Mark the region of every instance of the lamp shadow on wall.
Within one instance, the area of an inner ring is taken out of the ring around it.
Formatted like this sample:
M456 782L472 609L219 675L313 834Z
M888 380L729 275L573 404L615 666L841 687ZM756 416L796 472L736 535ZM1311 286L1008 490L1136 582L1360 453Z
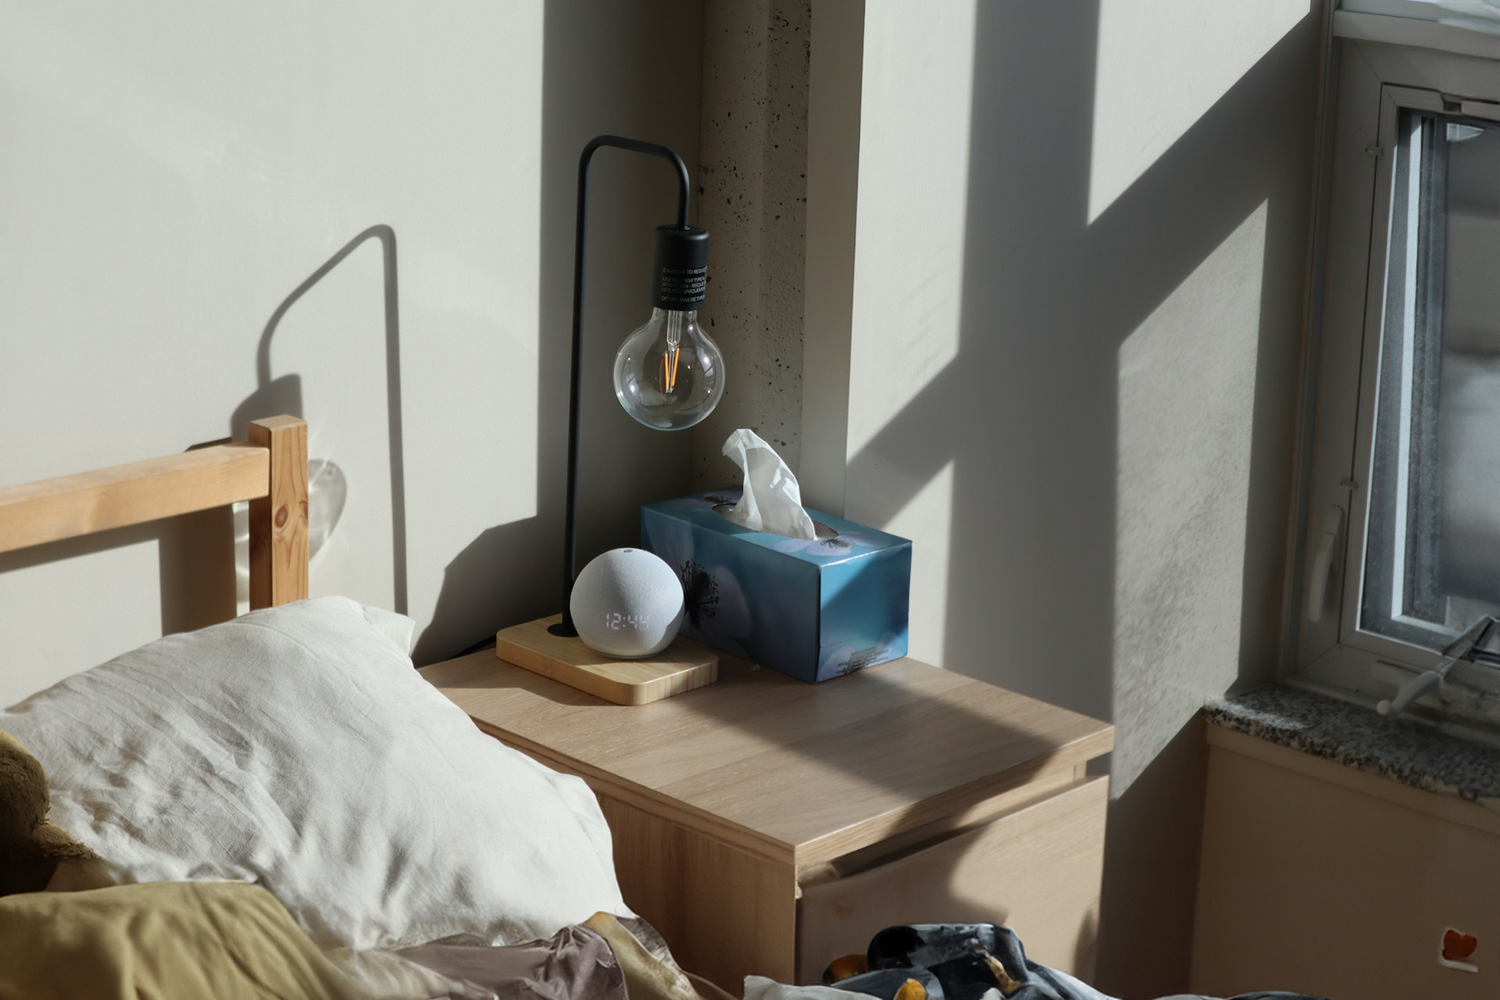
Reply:
M403 418L401 385L400 322L397 241L393 227L376 223L353 237L288 294L272 313L263 329L256 348L257 389L233 410L230 420L232 439L244 440L250 421L271 415L305 416L301 374L293 373L272 377L271 346L282 321L295 304L360 247L372 240L379 241L382 257L382 273L388 456L390 475L391 540L394 610L405 615L408 609L407 542ZM321 523L325 534L331 533L344 504L342 474L330 461L310 461L310 514L315 526ZM239 576L245 576L244 567L237 567ZM316 508L321 498L322 514Z
M1308 78L1314 74L1316 19L1303 17L1091 223L1089 201L1100 18L1097 0L1087 6L977 4L960 339L956 356L849 459L849 483L880 483L878 498L851 498L851 513L878 526L894 520L934 477L953 465L943 656L947 666L1121 725L1121 744L1144 737L1118 717L1123 695L1151 692L1129 724L1162 729L1145 737L1153 753L1113 793L1101 927L1100 986L1123 995L1156 995L1186 988L1205 755L1195 719L1172 714L1197 677L1173 678L1172 670L1195 651L1172 648L1172 631L1193 608L1166 559L1121 603L1120 539L1123 533L1120 484L1150 452L1121 421L1124 348L1136 332L1262 209L1265 246L1282 252L1255 256L1249 412L1240 482L1220 484L1244 507L1244 525L1227 550L1199 551L1186 544L1174 559L1224 559L1241 579L1221 644L1197 655L1228 658L1231 677L1244 664L1274 665L1295 383L1300 337L1281 324L1298 312L1308 198L1284 196L1312 178L1310 167L1279 152L1289 128L1311 131ZM1122 662L1121 629L1155 630L1164 662ZM1194 502L1216 503L1214 497L1160 496L1152 515L1186 520ZM1201 371L1191 350L1173 355L1184 388L1216 373ZM1189 477L1199 487L1213 482L1212 463ZM1146 900L1156 900L1150 920L1139 919Z
M230 508L226 506L94 535L60 541L0 557L0 573L150 541L157 542L160 596L161 632L165 635L193 630L230 619L236 614L237 592L232 580L247 576L247 566L237 566L233 547L224 543L236 535L236 523ZM192 445L188 450L245 438L250 420L282 414L304 416L301 377L295 373L272 378L270 346L282 319L300 298L365 242L375 238L382 246L387 394L387 433L391 474L393 581L396 610L405 613L407 606L406 531L400 371L400 335L395 232L388 225L375 225L355 236L291 292L272 313L259 338L256 355L257 389L235 408L230 418L230 437ZM334 491L325 492L341 509L343 498ZM336 471L324 466L330 477ZM337 510L329 518L336 523Z
M233 547L224 543L235 536L235 520L229 507L201 511L141 525L51 543L0 557L0 573L147 542L157 542L162 635L193 630L233 618L236 612L235 578L247 576L246 567L236 565ZM383 255L388 422L387 427L392 475L393 557L396 610L406 610L406 555L396 247L394 230L379 224L359 233L288 295L270 316L257 345L257 389L232 411L229 437L192 445L188 450L245 438L250 420L282 414L303 416L301 380L297 373L271 378L270 344L283 317L300 298L367 240L379 239Z

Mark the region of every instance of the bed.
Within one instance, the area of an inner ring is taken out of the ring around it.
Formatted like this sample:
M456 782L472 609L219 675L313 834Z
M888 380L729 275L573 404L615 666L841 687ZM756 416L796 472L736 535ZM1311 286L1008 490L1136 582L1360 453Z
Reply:
M246 501L250 508L250 615L196 632L170 636L64 680L0 713L0 729L20 742L0 766L29 751L51 783L51 828L70 832L83 856L50 857L39 884L18 883L0 902L0 994L130 996L170 987L169 995L488 996L544 981L559 996L624 995L626 975L647 967L670 988L673 969L647 927L631 920L615 882L607 827L588 788L486 738L411 669L412 620L339 597L308 599L307 425L290 416L252 422L246 440L0 490L0 552ZM616 962L625 934L642 948L635 964ZM21 870L8 859L9 842L0 842L0 868ZM478 799L475 786L506 791ZM1 792L0 811L18 812Z
M43 890L0 895L0 995L55 996L581 997L683 1000L727 994L680 971L652 929L632 916L615 879L609 829L588 787L488 738L411 668L412 620L343 597L308 598L306 424L280 416L250 424L249 440L0 490L0 553L247 500L250 505L250 615L194 632L170 636L71 677L0 713L0 729L33 753L51 784L50 818L87 855L57 863ZM1003 935L992 968L1005 996L1025 1000L1100 1000L1102 993L1025 961L1019 941ZM770 1000L820 994L756 980L745 994ZM888 989L869 979L876 996L896 996L905 975ZM971 983L954 996L982 995Z

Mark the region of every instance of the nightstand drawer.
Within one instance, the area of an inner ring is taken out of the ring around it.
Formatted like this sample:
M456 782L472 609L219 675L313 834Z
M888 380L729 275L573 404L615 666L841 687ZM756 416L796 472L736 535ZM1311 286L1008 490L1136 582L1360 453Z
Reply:
M1092 974L1104 841L1108 779L1099 777L986 823L847 876L803 887L798 907L797 951L798 983L817 983L828 962L841 955L863 952L876 931L895 924L946 922L1002 922L1022 937L1030 957L1086 979Z

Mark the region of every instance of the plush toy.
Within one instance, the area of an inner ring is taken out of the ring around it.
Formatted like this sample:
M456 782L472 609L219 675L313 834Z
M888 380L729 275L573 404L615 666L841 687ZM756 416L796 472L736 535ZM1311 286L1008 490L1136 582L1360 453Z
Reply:
M49 786L42 766L20 743L7 733L0 731L0 895L39 891L48 888L76 888L93 887L107 883L102 864L94 853L76 841L65 831L45 820L50 806Z

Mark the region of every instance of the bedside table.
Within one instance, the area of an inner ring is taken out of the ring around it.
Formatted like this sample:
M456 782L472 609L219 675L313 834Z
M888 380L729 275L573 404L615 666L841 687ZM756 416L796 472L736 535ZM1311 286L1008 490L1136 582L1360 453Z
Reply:
M1086 764L1113 748L1110 725L908 658L814 686L724 655L717 684L644 706L616 706L497 659L491 650L423 668L421 673L488 733L556 769L583 777L595 792L613 833L616 866L625 901L663 934L681 965L738 995L747 973L789 982L818 982L827 963L839 955L863 951L874 932L897 923L991 921L1013 927L1034 959L1088 979L1091 973L1102 867L1107 778L1085 776Z

